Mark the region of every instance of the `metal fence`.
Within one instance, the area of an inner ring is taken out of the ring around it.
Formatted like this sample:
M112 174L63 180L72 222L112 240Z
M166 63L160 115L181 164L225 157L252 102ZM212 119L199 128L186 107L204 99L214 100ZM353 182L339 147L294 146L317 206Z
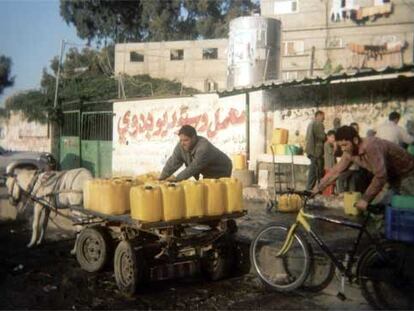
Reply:
M82 125L81 140L91 140L112 141L113 112L109 111L102 111L98 112L82 112Z

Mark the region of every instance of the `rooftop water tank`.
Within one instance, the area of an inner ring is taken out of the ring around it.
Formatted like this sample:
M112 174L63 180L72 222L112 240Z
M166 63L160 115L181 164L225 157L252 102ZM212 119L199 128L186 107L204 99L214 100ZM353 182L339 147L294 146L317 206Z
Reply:
M276 19L257 16L238 17L230 22L227 73L227 88L248 86L249 85L279 78L280 66L280 50L281 28L281 22Z

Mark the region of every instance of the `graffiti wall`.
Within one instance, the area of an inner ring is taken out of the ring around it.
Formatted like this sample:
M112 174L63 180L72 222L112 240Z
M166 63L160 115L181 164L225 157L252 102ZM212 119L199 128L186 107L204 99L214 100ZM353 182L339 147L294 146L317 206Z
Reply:
M289 129L289 143L304 146L307 126L313 118L314 114L317 109L321 110L325 112L325 130L327 131L338 127L342 125L348 125L353 122L358 123L360 128L360 136L364 138L369 130L375 130L380 124L388 119L388 115L393 111L399 112L402 116L399 125L404 127L414 135L414 129L413 125L414 119L414 99L408 99L405 101L392 101L356 104L350 105L335 105L307 108L289 109L277 110L273 112L273 127L279 127Z
M165 164L178 141L177 133L181 126L187 124L194 126L199 134L207 138L220 149L230 156L235 153L246 152L246 123L245 94L235 96L220 98L215 94L206 94L189 97L184 97L140 100L114 103L113 155L112 164L113 176L142 174L151 171L160 171Z
M49 128L48 124L42 124L35 122L27 122L21 114L13 111L8 119L0 119L0 146L6 149L16 151L42 151L51 152L51 139L49 133Z

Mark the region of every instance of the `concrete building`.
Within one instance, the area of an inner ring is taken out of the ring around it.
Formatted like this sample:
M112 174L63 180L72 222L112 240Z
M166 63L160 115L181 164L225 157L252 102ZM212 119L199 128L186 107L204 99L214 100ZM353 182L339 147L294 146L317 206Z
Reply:
M280 19L282 23L282 79L299 79L311 76L320 76L350 69L371 68L377 69L388 66L400 67L403 63L413 63L414 17L414 1L410 0L261 0L261 16Z
M208 92L227 87L226 86L227 47L228 43L228 39L216 39L212 40L177 41L163 42L129 43L121 44L117 44L115 48L115 73L118 75L122 73L129 75L138 75L147 74L155 78L161 78L180 81L186 86L195 88L201 91Z
M366 68L380 69L386 67L400 67L404 64L414 63L414 0L260 0L261 15L281 20L282 33L281 52L281 80L301 79L305 77L324 76L342 71ZM154 77L179 80L186 86L193 87L201 91L209 91L226 88L228 39L117 44L115 48L115 74L124 73L129 75L148 74Z

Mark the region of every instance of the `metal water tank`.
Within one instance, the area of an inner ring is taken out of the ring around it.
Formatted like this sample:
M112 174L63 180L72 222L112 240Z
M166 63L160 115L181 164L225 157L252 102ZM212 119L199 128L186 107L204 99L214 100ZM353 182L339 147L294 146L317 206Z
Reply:
M228 54L227 79L227 87L229 88L245 86L274 79L278 79L280 70L280 51L281 29L281 22L276 19L257 16L238 17L230 22Z

